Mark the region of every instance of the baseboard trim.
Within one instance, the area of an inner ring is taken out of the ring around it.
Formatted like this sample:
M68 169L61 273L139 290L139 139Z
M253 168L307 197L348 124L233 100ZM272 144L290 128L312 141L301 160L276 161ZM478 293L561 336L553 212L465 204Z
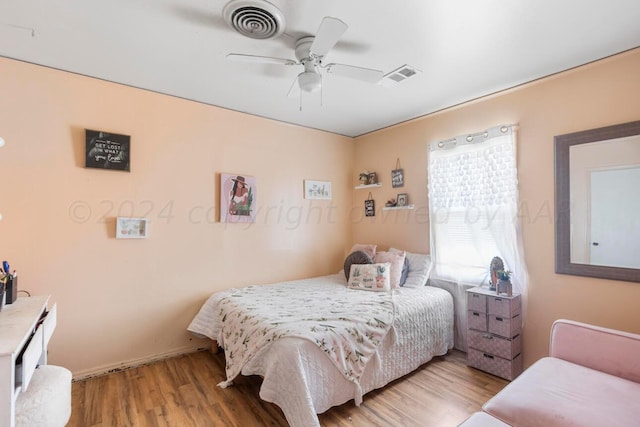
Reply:
M101 376L157 362L166 359L203 350L210 350L210 347L204 347L200 344L199 346L185 346L160 354L132 359L125 361L101 366L76 372L73 373L73 381L80 381L95 377Z

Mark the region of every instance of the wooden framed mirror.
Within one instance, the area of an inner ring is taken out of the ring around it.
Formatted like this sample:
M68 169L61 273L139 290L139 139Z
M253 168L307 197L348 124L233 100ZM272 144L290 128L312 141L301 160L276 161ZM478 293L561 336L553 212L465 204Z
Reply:
M556 273L636 282L640 282L640 120L622 124L556 136L554 140L555 148L556 209L555 213L556 239L555 243Z

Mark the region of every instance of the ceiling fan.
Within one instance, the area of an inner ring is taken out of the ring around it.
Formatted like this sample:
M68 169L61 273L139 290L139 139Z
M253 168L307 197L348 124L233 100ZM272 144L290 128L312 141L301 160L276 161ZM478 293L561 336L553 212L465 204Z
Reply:
M289 91L288 96L297 96L301 90L305 92L316 92L322 88L322 75L320 71L324 70L328 73L372 83L378 82L384 75L383 71L349 65L333 63L325 63L325 57L344 33L348 27L343 21L332 17L325 17L321 22L320 26L315 36L308 36L300 38L296 41L295 54L297 60L264 56L231 53L226 56L229 60L237 61L276 64L291 66L301 65L305 68L296 78Z

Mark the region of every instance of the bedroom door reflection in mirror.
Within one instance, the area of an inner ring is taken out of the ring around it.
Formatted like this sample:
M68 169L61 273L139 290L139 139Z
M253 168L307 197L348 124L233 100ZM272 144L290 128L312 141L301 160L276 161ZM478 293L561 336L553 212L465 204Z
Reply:
M576 263L619 267L640 268L640 187L640 136L636 135L632 137L620 138L572 146L570 150L571 192L574 203L572 211L573 234L571 241L571 262Z

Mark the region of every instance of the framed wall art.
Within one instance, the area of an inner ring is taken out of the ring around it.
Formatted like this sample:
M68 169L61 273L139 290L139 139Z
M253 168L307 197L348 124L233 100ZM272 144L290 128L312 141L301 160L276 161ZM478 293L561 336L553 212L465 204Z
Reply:
M392 187L394 188L403 187L404 185L404 172L402 168L401 169L399 159L398 157L396 164L396 169L395 169L391 171L391 177Z
M117 217L116 220L116 239L133 239L148 238L148 220L145 218L139 218Z
M331 182L327 181L322 181L304 180L304 199L309 199L332 200L332 191Z
M220 221L234 223L251 223L255 222L256 214L256 198L257 186L255 177L244 175L222 173L221 178L220 205Z
M108 169L115 170L130 171L130 136L87 129L85 129L85 168L91 168Z
M406 193L399 193L397 197L397 202L396 206L399 207L409 206L408 205L408 194Z
M371 216L375 216L375 202L373 198L371 193L369 193L367 200L364 201L365 209L365 216L369 217Z

